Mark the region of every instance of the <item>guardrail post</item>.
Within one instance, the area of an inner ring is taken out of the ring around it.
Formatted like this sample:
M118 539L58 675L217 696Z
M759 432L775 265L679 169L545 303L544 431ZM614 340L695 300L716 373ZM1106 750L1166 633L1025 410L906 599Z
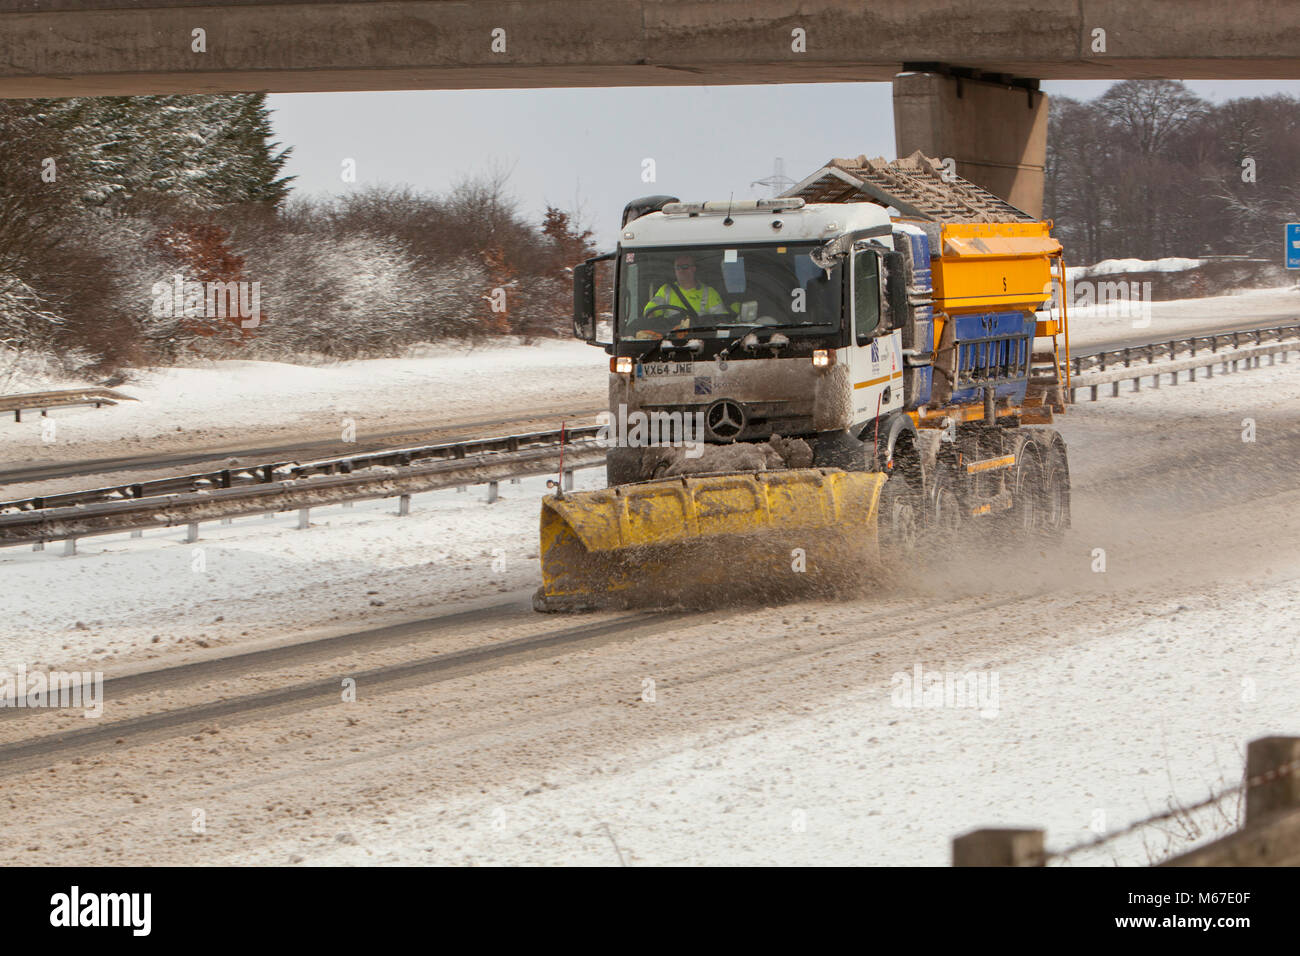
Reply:
M187 530L185 539L185 543L195 543L199 538L199 527L198 522L191 522L187 524Z
M1136 392L1140 391L1140 376L1135 376L1132 380L1132 391Z
M494 503L499 500L499 483L496 481L490 481L488 485L487 499L486 500L489 504Z
M63 555L68 556L76 555L76 538L69 538L64 541Z
M1112 397L1118 397L1120 393L1120 383L1117 379L1116 381L1112 383Z
M310 525L310 508L300 508L298 511L298 520L297 529L302 530L308 529Z
M1248 744L1246 767L1246 780L1263 779L1256 785L1246 790L1245 820L1247 827L1272 813L1300 808L1300 737L1277 736L1257 739Z
M1189 377L1189 381L1194 383L1196 380L1196 367L1188 368Z
M401 495L399 498L399 507L398 516L409 516L410 512L410 506L411 496L409 495Z
M1212 379L1214 374L1214 365L1212 362L1205 367L1207 372L1207 379Z
M1094 385L1090 386L1091 392L1091 400L1094 402L1098 400L1098 386Z
M564 472L564 490L569 491L573 490L574 486L574 469L569 469Z
M1045 830L1039 829L979 829L955 838L952 845L954 867L1023 866L1043 866Z
M21 409L15 409L14 414L14 419L16 423L21 423Z

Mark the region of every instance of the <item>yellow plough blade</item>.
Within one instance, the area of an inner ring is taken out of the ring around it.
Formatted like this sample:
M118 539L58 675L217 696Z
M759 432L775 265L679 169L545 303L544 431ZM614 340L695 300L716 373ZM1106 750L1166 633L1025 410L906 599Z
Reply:
M807 469L666 479L543 498L540 549L543 583L534 603L539 610L577 609L621 601L673 603L685 594L745 584L766 590L838 569L867 570L878 562L876 515L884 474Z

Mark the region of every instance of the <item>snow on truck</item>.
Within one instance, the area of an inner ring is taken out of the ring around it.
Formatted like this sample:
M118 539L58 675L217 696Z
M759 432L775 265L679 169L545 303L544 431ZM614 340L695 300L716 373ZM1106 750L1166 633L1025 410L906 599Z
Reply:
M1049 227L918 153L904 160L834 160L779 198L744 202L686 202L664 195L629 203L616 250L575 267L574 334L610 353L607 490L548 495L542 505L538 610L574 610L628 598L672 602L685 582L711 588L744 580L771 592L788 576L862 569L944 554L967 523L1026 537L1059 537L1070 524L1069 471L1064 441L1050 425L1068 393L1068 317L1054 308L1053 285L1065 281L1061 247ZM613 263L612 342L598 342L595 277L603 261Z

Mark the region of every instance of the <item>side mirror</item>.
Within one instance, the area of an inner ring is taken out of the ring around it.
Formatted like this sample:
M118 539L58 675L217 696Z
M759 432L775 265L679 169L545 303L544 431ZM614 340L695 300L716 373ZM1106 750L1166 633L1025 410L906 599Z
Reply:
M596 335L595 294L595 263L588 261L574 267L573 274L573 336L589 343L594 342Z
M883 267L885 271L884 298L885 311L881 314L886 317L885 327L891 330L902 327L907 320L908 311L906 267L903 254L897 251L890 251L883 256Z
M852 236L842 235L831 240L823 245L812 250L809 254L810 259L820 268L826 270L832 269L838 261L847 255L853 244Z

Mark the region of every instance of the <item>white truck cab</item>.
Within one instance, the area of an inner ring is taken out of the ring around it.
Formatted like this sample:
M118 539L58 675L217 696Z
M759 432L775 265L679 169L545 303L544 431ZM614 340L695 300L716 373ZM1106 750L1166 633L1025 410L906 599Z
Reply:
M892 264L903 280L893 241L894 226L885 209L871 203L807 204L801 199L689 203L645 200L652 208L630 204L616 251L603 257L614 265L613 341L595 343L594 260L579 268L575 290L575 333L611 353L610 412L702 415L708 443L762 442L774 435L807 439L820 450L821 463L832 464L882 417L905 407L901 330L891 324L886 279ZM644 469L611 467L610 482L638 479Z

